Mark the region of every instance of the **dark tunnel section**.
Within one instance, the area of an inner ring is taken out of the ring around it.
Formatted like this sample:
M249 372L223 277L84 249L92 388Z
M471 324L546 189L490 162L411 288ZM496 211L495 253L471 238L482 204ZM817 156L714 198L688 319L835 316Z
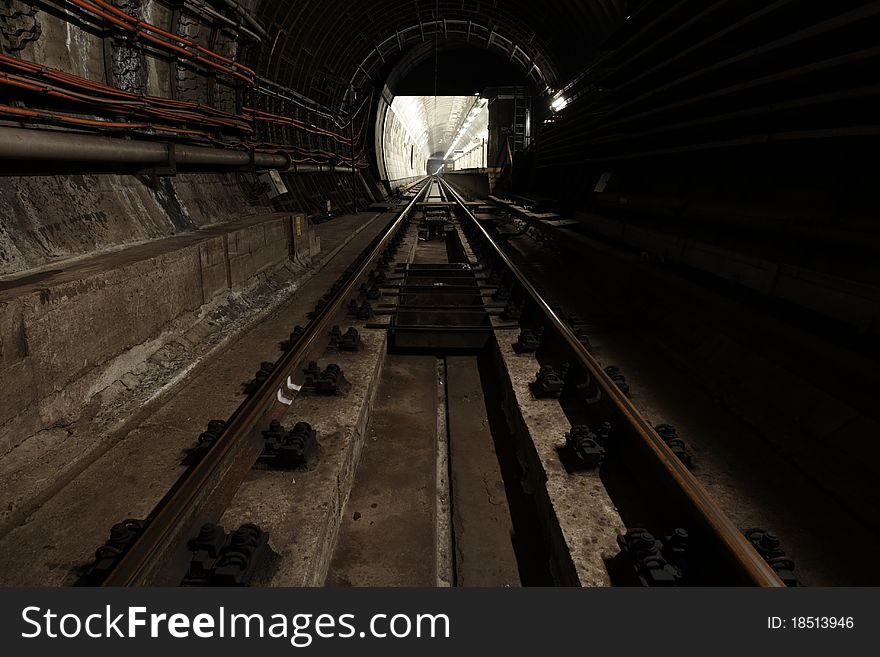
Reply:
M427 164L425 172L428 175L435 175L443 172L446 162L442 153L437 153L427 160Z

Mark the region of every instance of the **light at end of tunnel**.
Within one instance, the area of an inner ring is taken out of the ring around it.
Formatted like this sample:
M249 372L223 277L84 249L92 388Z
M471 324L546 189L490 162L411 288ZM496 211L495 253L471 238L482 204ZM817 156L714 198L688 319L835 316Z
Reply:
M560 97L554 100L551 104L551 109L555 112L559 112L567 106L569 101L564 97L560 96Z

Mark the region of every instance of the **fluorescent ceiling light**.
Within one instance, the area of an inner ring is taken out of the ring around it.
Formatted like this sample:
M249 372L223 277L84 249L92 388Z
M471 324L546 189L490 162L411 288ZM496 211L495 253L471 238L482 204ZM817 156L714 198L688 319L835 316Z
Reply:
M554 112L558 112L565 108L568 104L568 101L565 97L561 96L554 100L551 104L551 108Z

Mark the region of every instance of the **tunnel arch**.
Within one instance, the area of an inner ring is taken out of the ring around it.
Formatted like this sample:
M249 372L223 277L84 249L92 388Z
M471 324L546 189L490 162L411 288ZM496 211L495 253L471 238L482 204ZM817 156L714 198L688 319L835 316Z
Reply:
M392 50L396 47L400 60L401 73L406 74L435 49L435 42L442 42L445 49L461 46L498 52L517 64L537 90L543 93L551 93L558 82L558 75L555 67L540 47L521 47L514 37L509 37L496 30L472 21L447 20L443 19L412 26L399 31L374 48L357 66L350 80L350 86L356 89L362 88L370 82L376 82L387 59L383 49L388 48Z
M304 0L295 4L264 0L258 4L258 15L270 34L276 35L270 47L261 49L253 63L264 75L309 96L336 111L342 108L351 85L362 98L368 88L379 90L386 80L383 73L408 58L418 58L420 49L433 48L433 42L469 45L498 52L517 64L542 92L549 92L574 74L605 36L625 20L627 0L601 0L589 3L575 3L553 0L536 3L529 0L507 0L503 3L481 2L464 3L457 0L417 0L403 4L394 0L351 0L342 8L322 0Z
M456 0L416 0L402 4L399 0L351 0L342 7L320 0L285 3L263 0L257 4L258 17L274 38L255 54L251 64L265 76L310 98L337 114L373 95L369 118L375 137L371 161L373 171L382 179L388 179L381 137L395 93L395 79L403 79L413 68L436 52L464 48L493 53L519 69L535 95L549 95L577 73L606 37L625 21L630 0L600 0L588 3L573 3L562 0L546 0L540 4L527 0L507 0L503 3L478 1L466 3ZM408 142L399 130L399 159L403 160ZM413 172L425 169L418 165Z
M474 46L445 42L436 46L430 43L415 49L389 70L382 71L385 79L381 92L373 103L374 123L374 163L379 179L388 181L392 188L397 180L405 184L431 170L436 170L438 161L442 161L458 126L446 127L446 141L438 139L436 133L429 143L418 143L418 134L407 140L404 133L409 132L391 109L396 99L411 100L413 96L431 96L437 93L441 116L459 116L456 110L466 115L475 107L466 99L473 98L473 103L477 102L478 96L488 85L505 84L529 87L534 95L540 95L540 91L517 65L491 51ZM413 91L412 77L418 76L423 65L433 69L435 54L439 60L440 81L436 88L434 78ZM449 68L457 69L465 65L482 71L462 86L449 76ZM401 164L406 165L405 152L414 144L419 152L415 162L411 162L404 175ZM437 132L443 131L439 126L428 126L430 118L420 127ZM435 161L435 166L429 166L429 161Z

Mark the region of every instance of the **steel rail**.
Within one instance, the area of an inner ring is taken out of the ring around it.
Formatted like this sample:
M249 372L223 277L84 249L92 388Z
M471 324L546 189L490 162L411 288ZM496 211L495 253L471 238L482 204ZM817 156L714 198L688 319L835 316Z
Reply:
M771 566L763 559L703 486L656 433L654 429L610 378L568 326L541 296L527 278L497 244L468 207L466 202L447 181L440 179L441 183L504 265L517 280L522 288L590 374L605 396L611 401L646 448L653 467L683 495L683 499L704 523L713 536L715 542L725 553L728 563L739 569L742 576L735 579L742 585L765 587L784 587L783 583Z
M427 184L414 197L385 231L378 243L327 305L308 325L305 333L295 345L278 360L272 372L256 392L248 397L232 415L226 428L203 458L183 475L147 518L147 525L101 585L106 587L147 586L155 583L162 571L185 544L192 530L196 530L211 494L223 485L240 485L241 481L227 482L232 465L243 451L254 457L247 465L249 470L259 455L259 440L262 430L268 427L272 419L281 419L291 408L284 400L294 395L289 386L289 378L298 372L319 340L325 336L333 318L343 309L345 301L356 291L358 282L369 272L395 234L400 229L428 189ZM243 447L247 443L258 446L256 453ZM160 583L173 584L166 576Z

